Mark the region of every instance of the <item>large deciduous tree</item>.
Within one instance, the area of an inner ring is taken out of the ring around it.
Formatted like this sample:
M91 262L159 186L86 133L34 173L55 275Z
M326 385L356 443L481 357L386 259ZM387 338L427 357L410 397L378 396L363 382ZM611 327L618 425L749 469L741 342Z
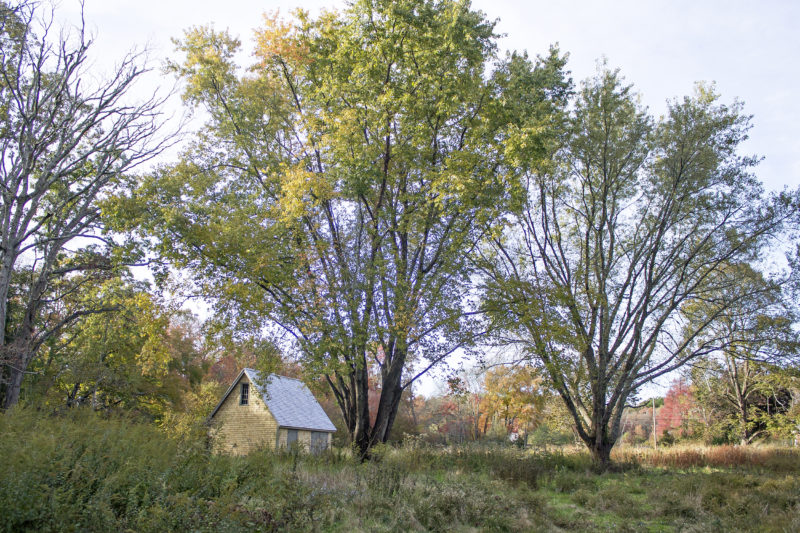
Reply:
M160 144L151 142L158 129L158 100L154 97L135 104L126 99L132 85L144 71L136 54L124 57L108 79L99 82L96 75L87 76L87 60L92 41L86 37L83 27L60 31L52 25L52 13L45 13L38 2L0 3L0 223L0 322L4 327L4 335L0 335L0 394L3 409L16 404L24 374L41 343L70 322L95 309L78 310L45 327L39 319L43 309L75 289L62 282L61 294L49 289L54 278L68 279L72 274L109 266L102 254L84 254L77 258L64 247L80 236L98 237L99 212L97 200L116 177L157 153ZM8 311L11 286L22 276L27 280L17 289L14 303L16 320L12 321ZM25 270L25 276L18 275L21 268Z
M486 75L495 50L493 25L463 2L359 0L341 14L324 13L316 20L299 11L291 23L269 17L257 33L256 64L243 74L233 61L240 42L208 28L191 29L178 44L186 59L173 67L186 83L186 101L207 111L208 123L179 164L162 170L139 194L145 227L158 236L164 252L193 274L205 294L215 298L218 314L279 325L295 339L310 373L325 375L338 403L351 438L362 454L389 437L403 391L420 375L460 347L469 346L480 333L468 257L507 202L512 178L505 173L502 142L509 119L544 101L551 92L533 87L559 79L561 60L555 52L536 69L524 58L513 58L492 77ZM368 396L371 364L379 367L380 395L372 424ZM513 83L525 98L504 104L499 97ZM517 136L531 141L538 134L532 124L521 124Z
M754 288L739 283L739 277L727 265L755 261L768 237L779 228L783 214L764 199L761 185L750 171L758 159L737 154L749 130L750 117L742 114L741 104L723 105L711 89L700 85L693 96L669 102L665 116L656 120L641 108L631 87L624 84L618 73L602 66L597 76L583 84L568 115L567 126L549 164L531 165L526 176L526 197L520 210L510 219L508 231L496 239L484 262L487 300L507 341L517 343L544 369L572 415L577 431L601 469L608 467L611 449L620 435L620 422L625 403L647 382L677 368L694 357L711 352L726 342L715 335L704 335L729 309L753 296ZM708 303L701 313L695 303Z

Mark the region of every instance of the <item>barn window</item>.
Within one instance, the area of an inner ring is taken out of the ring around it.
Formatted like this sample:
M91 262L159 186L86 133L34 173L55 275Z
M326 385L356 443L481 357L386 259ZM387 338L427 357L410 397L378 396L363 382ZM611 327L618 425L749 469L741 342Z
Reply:
M249 384L247 383L242 383L241 386L240 405L248 405L249 399Z
M287 447L297 442L298 438L298 430L294 429L288 429L287 432Z

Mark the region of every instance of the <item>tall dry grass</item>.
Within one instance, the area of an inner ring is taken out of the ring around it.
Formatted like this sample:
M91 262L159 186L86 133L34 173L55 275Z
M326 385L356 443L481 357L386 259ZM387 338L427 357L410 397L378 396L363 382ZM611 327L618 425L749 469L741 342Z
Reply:
M0 415L0 531L419 531L648 531L800 531L800 451L793 449L678 446L666 449L619 448L613 457L621 466L601 476L593 472L591 459L585 450L571 447L527 450L495 445L378 447L373 460L365 463L343 451L314 456L289 452L260 451L243 458L211 454L201 433L179 440L154 427L124 418L103 418L89 412L77 411L66 417L49 417L33 411L18 410Z
M800 449L766 445L752 446L737 446L733 445L709 446L694 444L685 444L664 448L627 447L623 445L612 452L612 460L622 463L632 463L647 466L677 468L711 467L718 468L756 468L781 473L800 473Z

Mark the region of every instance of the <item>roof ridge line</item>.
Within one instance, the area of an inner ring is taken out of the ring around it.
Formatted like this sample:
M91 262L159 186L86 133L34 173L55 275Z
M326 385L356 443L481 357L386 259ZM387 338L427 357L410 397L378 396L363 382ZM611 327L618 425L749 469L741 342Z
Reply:
M298 381L304 384L305 385L304 381L300 379L275 373L276 372L271 372L269 375L291 380ZM256 372L260 374L261 372L255 369L248 367L246 367L242 370L248 370Z

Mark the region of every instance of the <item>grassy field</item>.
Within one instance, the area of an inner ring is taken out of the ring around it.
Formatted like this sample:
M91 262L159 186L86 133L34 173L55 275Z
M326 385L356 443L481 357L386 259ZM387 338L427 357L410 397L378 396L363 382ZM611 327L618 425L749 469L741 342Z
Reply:
M87 412L61 419L23 411L0 416L0 530L14 531L540 531L800 531L800 450L772 448L669 448L661 451L626 449L617 451L615 471L602 475L592 474L589 456L577 450L525 451L505 447L411 448L378 450L375 460L361 465L344 452L312 457L301 454L256 453L244 458L211 455L200 438L175 441L153 427L119 419L103 420Z

